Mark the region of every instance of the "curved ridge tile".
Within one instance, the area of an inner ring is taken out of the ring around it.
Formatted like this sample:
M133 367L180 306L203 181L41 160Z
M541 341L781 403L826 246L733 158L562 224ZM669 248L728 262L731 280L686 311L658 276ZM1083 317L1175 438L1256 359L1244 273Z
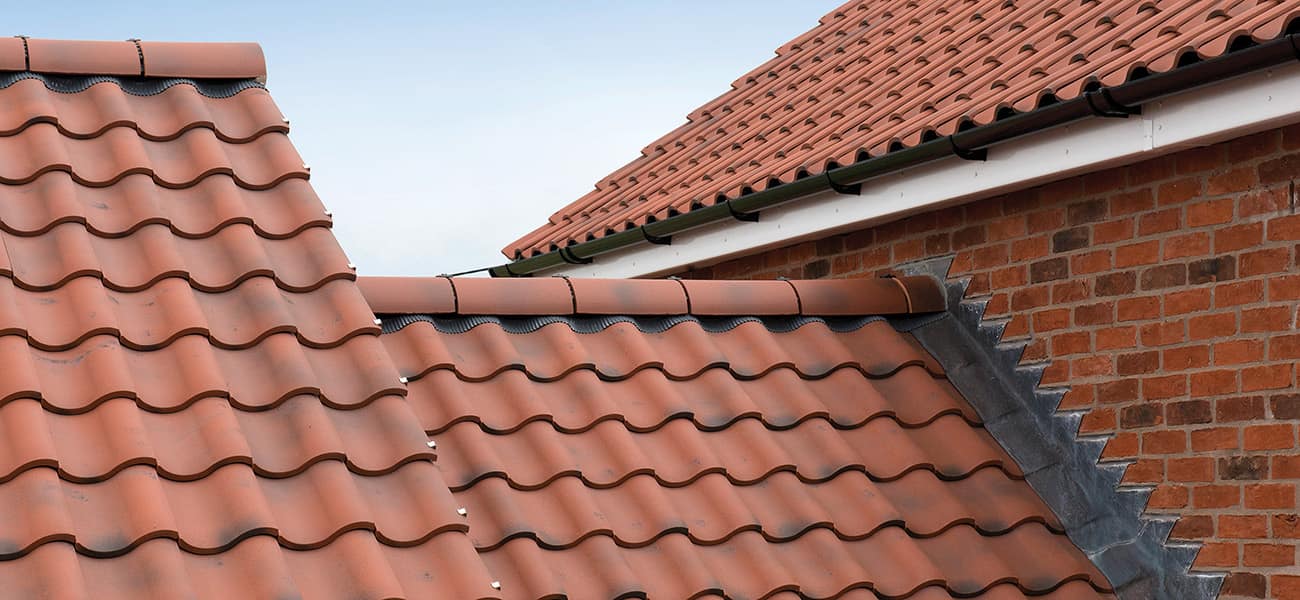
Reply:
M456 495L469 510L469 535L479 551L490 551L515 538L527 537L547 549L564 549L596 535L611 536L620 547L643 547L668 534L684 534L697 545L721 544L744 531L755 531L771 542L787 542L815 528L827 528L844 540L864 539L887 527L902 527L911 537L932 537L959 525L970 525L983 535L1000 535L1029 522L1045 524L1055 533L1063 533L1060 523L1023 480L1013 480L996 469L982 469L963 479L948 483L925 471L914 471L892 482L874 482L858 471L844 472L823 483L805 484L789 472L779 472L753 485L733 486L722 474L708 474L683 487L663 487L648 475L634 476L615 488L591 489L576 477L563 477L536 491L517 491L500 479L488 479Z
M852 366L870 377L886 377L909 365L923 365L934 374L943 374L936 362L909 338L882 321L873 321L852 332L836 333L820 322L810 322L790 332L770 332L762 323L750 321L727 331L710 333L694 322L684 322L659 333L642 333L631 323L616 323L598 332L580 334L561 323L548 324L530 333L509 334L496 324L484 324L459 334L443 334L431 324L419 321L383 337L401 373L410 380L437 369L453 369L463 380L478 381L489 379L506 370L520 370L539 381L553 381L579 369L593 370L604 379L621 380L647 368L660 369L673 379L692 379L707 369L725 367L739 378L757 378L778 368L791 368L808 378L822 377L841 367Z
M88 187L75 182L67 173L55 170L25 184L0 186L0 230L16 236L36 236L45 234L63 223L82 223L90 233L100 237L124 237L150 224L165 225L175 235L188 238L210 237L229 225L240 223L252 226L259 236L274 239L291 237L311 227L327 227L331 223L320 200L305 179L288 179L267 190L251 190L241 187L229 176L207 177L188 188L178 190L158 186L148 175L130 174L108 187Z
M710 593L732 598L764 598L778 592L794 592L806 598L837 598L855 589L869 590L888 598L904 598L935 586L960 596L975 595L999 585L1014 584L1021 592L1035 595L1057 590L1074 581L1086 582L1098 591L1109 591L1105 580L1081 554L1068 551L1056 536L1038 524L1028 524L1002 536L982 537L971 527L959 526L933 538L914 539L898 528L888 528L861 540L846 542L819 528L786 543L771 544L756 532L742 532L724 544L712 546L693 545L685 535L668 535L641 549L620 549L607 537L592 537L571 548L555 551L542 549L530 540L517 539L483 555L490 571L501 579L503 590L518 590L511 597L545 598L557 596L614 598L635 595L652 598L688 598ZM950 577L954 573L965 574L960 579Z
M50 171L67 171L76 182L90 186L108 186L133 173L149 175L159 186L175 188L191 187L205 177L217 174L230 175L242 188L267 189L286 179L309 177L304 163L285 134L276 132L268 133L245 143L232 144L221 141L212 129L191 129L168 141L161 142L144 139L133 129L122 127L110 128L97 137L85 139L65 137L53 123L34 123L15 135L0 138L0 183L9 184L27 183Z
M26 237L0 232L0 236L13 266L13 282L19 287L35 291L51 291L78 277L90 276L102 279L105 287L122 292L140 291L170 277L185 278L197 290L209 292L227 291L249 278L259 276L273 277L280 287L289 291L309 291L335 279L355 280L355 275L333 235L327 228L313 227L285 240L261 238L248 224L232 224L205 238L193 239L175 236L165 225L146 225L124 238L104 238L95 235L79 223L66 223L54 227L44 236Z
M249 465L260 478L285 478L295 476L320 462L331 460L345 464L349 470L361 475L376 476L390 473L411 462L435 460L420 431L411 425L409 409L399 396L385 396L354 410L342 411L325 407L313 396L297 396L270 410L252 413L233 409L224 398L204 398L181 412L152 413L139 410L131 400L119 398L106 401L90 412L66 416L44 411L35 400L17 400L0 407L5 431L11 434L0 449L0 482L13 480L28 470L40 467L56 469L64 480L88 484L108 479L134 465L150 465L165 479L187 482L203 478L227 464Z
M666 486L683 486L708 473L722 473L733 483L752 484L780 471L791 471L807 482L822 482L850 469L863 472L875 480L892 480L918 469L931 470L946 479L963 478L984 467L996 467L1017 478L1023 477L1016 465L982 428L973 428L959 416L948 415L917 429L904 429L891 419L875 419L856 429L840 430L824 419L813 418L787 430L767 430L758 419L743 419L717 432L701 432L686 420L674 420L651 432L637 433L614 421L605 421L580 434L562 434L545 422L530 423L511 435L492 435L473 423L456 424L438 437L439 462L453 491L462 491L489 477L503 478L518 489L537 489L565 476L579 476L589 487L615 487L634 475L647 474Z
M179 482L163 479L149 466L130 466L108 480L90 483L62 482L53 469L32 469L0 488L0 503L13 518L0 525L0 548L13 551L0 555L0 560L11 560L31 552L36 546L54 541L72 542L79 553L97 558L124 555L150 539L174 538L185 552L210 555L228 550L242 540L259 535L274 536L282 547L306 551L324 546L348 531L368 530L386 545L413 546L447 531L466 531L464 520L455 512L455 501L440 480L437 468L428 462L411 463L385 475L370 477L354 475L338 461L323 461L295 477L283 479L259 479L246 464L224 466L198 481Z
M186 280L172 276L138 292L120 292L104 287L103 281L94 277L78 277L50 291L32 291L15 288L8 279L0 278L0 332L25 335L32 347L53 352L72 349L94 336L107 335L118 337L123 345L136 350L159 350L184 336L199 335L209 338L214 346L233 349L248 348L276 333L293 333L305 346L330 348L358 335L377 335L380 331L355 285L343 280L330 280L311 292L298 293L282 291L270 277L258 276L243 280L234 288L222 293L197 292Z
M702 371L696 378L675 382L657 369L640 370L624 380L602 381L593 371L577 370L551 382L533 382L522 371L508 370L482 382L465 382L448 370L435 370L408 384L408 397L425 430L436 434L459 422L475 422L491 433L511 433L529 422L546 421L565 433L582 432L605 420L618 420L634 431L650 431L671 419L686 418L703 430L721 429L742 418L758 418L771 429L787 429L813 417L825 418L840 428L856 427L871 419L890 417L909 427L922 426L945 414L960 414L970 423L979 424L979 417L946 380L937 379L919 366L904 367L890 377L872 380L855 369L841 368L820 379L803 379L792 369L775 369L754 380L736 380L727 370L718 368Z
M81 600L139 600L143 598L191 598L197 600L226 600L232 598L310 598L320 600L427 598L434 600L452 600L500 598L489 586L490 578L463 534L455 532L435 536L416 547L395 548L383 545L368 531L345 532L326 547L305 551L285 550L270 536L252 536L220 554L200 555L184 552L173 540L161 539L144 542L126 555L109 558L96 558L77 553L69 542L43 544L21 559L0 562L0 588L15 598L67 598Z
M206 97L192 85L174 85L154 95L133 95L111 82L96 83L79 92L70 94L53 91L38 79L25 79L0 89L0 102L8 107L0 116L0 136L13 136L38 123L54 124L61 134L70 138L95 138L116 127L133 128L141 138L153 141L167 141L175 139L191 129L202 128L211 130L219 140L230 143L243 143L272 132L288 133L288 125L268 92L261 88L251 88L225 98Z

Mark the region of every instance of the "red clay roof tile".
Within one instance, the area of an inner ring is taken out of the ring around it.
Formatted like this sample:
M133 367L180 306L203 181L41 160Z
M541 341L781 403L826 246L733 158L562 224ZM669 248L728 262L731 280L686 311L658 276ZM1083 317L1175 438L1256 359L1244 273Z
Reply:
M747 190L762 191L774 183L787 183L804 173L818 175L833 164L842 165L920 143L927 134L950 135L966 124L982 125L993 121L999 110L1029 111L1050 100L1077 98L1089 84L1116 85L1143 71L1170 71L1184 56L1206 59L1224 54L1235 39L1263 42L1278 37L1300 14L1300 10L1288 2L1228 3L1198 0L1169 4L1138 0L1074 1L1052 0L1032 5L1002 1L875 3L853 0L824 16L816 27L777 50L778 55L733 82L731 90L692 112L683 125L645 147L642 156L597 182L594 190L554 213L544 225L503 248L506 257L532 256L645 223L652 214L656 219L714 204L718 195L733 199Z
M97 41L32 39L25 39L28 64L28 70L41 73L140 76L144 75L139 49L136 43L131 41Z
M251 78L265 81L266 74L265 61L260 45L252 43L204 43L140 41L139 45L144 77L231 78Z

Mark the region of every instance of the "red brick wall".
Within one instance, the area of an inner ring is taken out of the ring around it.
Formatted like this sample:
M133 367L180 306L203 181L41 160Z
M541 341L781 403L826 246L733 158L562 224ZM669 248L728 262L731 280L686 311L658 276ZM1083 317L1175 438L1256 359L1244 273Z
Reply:
M1221 597L1300 599L1300 568L1297 563L1300 522L1296 501L1300 470L1296 425L1300 420L1296 366L1300 345L1296 328L1300 289L1300 228L1295 183L1300 176L1300 125L1109 170L1066 179L1031 190L928 213L877 227L769 251L682 274L696 278L868 277L902 263L954 253L953 275L972 277L968 296L989 298L988 319L1009 319L1005 339L1030 339L1025 362L1049 362L1043 385L1071 387L1062 407L1089 410L1082 427L1084 434L1113 434L1103 460L1135 460L1125 483L1156 486L1147 510L1181 515L1174 537L1205 541L1196 568L1231 572Z

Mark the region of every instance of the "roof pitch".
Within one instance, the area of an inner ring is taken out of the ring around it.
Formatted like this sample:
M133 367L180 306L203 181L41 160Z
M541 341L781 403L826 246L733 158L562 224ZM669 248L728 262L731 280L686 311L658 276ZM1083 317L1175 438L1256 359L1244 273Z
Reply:
M1276 1L1228 3L1206 0L1165 3L1137 0L1040 1L968 0L961 2L866 2L854 0L824 16L816 27L776 50L776 56L732 83L732 89L688 115L686 123L646 146L638 158L597 182L594 190L554 213L545 224L502 249L511 258L535 256L740 196L748 190L756 191L920 143L930 134L948 135L969 126L987 124L1007 112L1025 112L1053 102L1075 98L1095 84L1110 86L1150 72L1166 72L1189 60L1220 56L1244 40L1260 42L1279 37L1300 13L1292 3Z
M258 79L266 73L257 45L0 40L0 99L0 512L0 598L478 598L495 593L415 417L349 264L330 231L331 221L307 181L308 171L286 136L288 125Z
M361 278L362 291L386 323L382 339L410 391L407 400L438 451L438 464L457 502L467 509L468 534L506 598L875 597L951 598L955 596L1085 598L1110 596L1110 584L1065 535L1065 530L946 377L944 370L913 338L874 313L906 315L944 309L943 291L930 276L892 280L759 282L526 279L522 280ZM638 308L635 315L620 314L620 305Z

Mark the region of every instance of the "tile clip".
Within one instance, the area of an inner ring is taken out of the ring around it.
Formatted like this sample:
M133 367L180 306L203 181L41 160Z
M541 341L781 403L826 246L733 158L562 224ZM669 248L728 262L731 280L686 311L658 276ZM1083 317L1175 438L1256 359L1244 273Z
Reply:
M558 252L560 256L566 263L578 265L587 264L591 264L594 260L592 257L582 258L575 255L570 247L561 247Z
M823 174L831 189L838 193L846 195L861 195L862 184L860 183L849 185L842 184L834 180L830 174L830 170L828 170Z
M1084 93L1084 97L1094 115L1107 118L1124 118L1141 114L1141 107L1123 105L1114 100L1107 88Z
M648 232L643 225L640 229L646 241L652 244L663 245L671 245L672 236L656 236Z
M726 204L731 217L736 220L746 222L758 222L760 218L760 213L757 211L748 213L738 212L731 201L727 201Z
M957 145L953 135L949 135L948 139L954 155L961 159L971 161L987 161L988 153L987 148L971 149L965 149Z

